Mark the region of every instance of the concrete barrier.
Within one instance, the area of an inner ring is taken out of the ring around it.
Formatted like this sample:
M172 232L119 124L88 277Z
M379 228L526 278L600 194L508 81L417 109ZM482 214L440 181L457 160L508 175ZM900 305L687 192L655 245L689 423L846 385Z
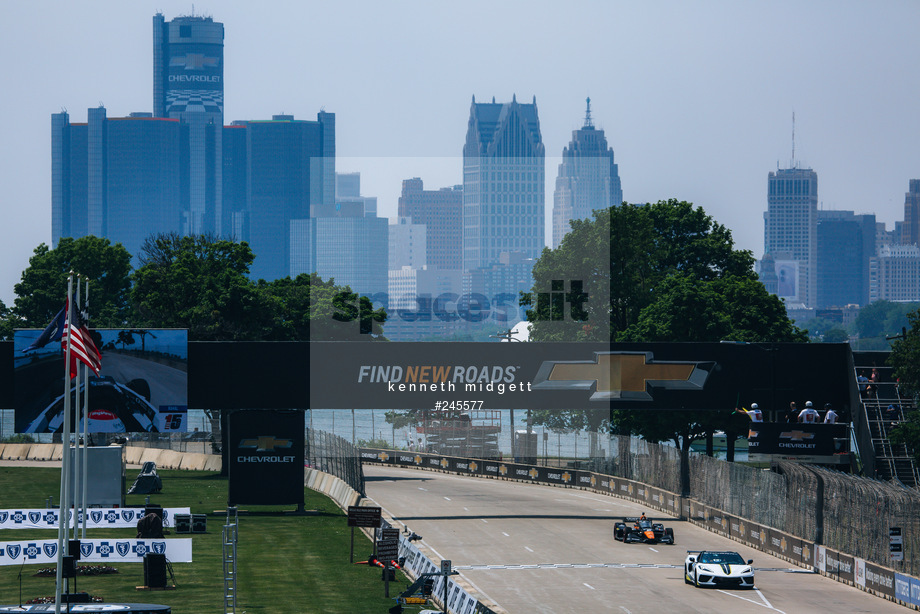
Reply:
M54 460L54 454L55 452L53 444L32 444L28 453L28 460L40 460L38 461Z
M203 470L207 461L209 455L205 454L186 452L187 453L182 453L180 461L179 469L186 470Z
M28 458L29 449L31 448L32 444L8 444L4 445L2 460L27 460Z
M171 450L161 450L158 463L158 467L162 466L163 468L174 469L179 469L182 461L182 453Z
M147 449L134 446L125 446L125 460L128 465L138 465L142 464L141 460L143 452Z

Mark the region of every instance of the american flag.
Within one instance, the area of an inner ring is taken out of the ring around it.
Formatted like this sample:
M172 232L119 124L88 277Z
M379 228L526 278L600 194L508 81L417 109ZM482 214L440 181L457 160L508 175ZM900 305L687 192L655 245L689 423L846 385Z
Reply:
M67 307L67 319L61 340L62 346L66 351L68 338L70 339L71 349L70 373L71 379L77 375L77 360L81 361L91 369L98 376L101 368L101 356L93 341L83 316L72 302Z

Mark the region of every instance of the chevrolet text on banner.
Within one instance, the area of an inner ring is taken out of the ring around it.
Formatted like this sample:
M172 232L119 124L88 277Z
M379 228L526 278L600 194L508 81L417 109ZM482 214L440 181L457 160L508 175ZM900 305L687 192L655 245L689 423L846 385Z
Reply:
M144 555L148 553L165 554L167 560L174 563L183 562L192 563L192 538L164 539L111 539L90 539L80 540L81 562L102 563L113 562L132 563L142 563ZM57 564L58 544L56 540L28 540L12 542L0 542L0 566L28 564Z
M57 528L59 509L10 509L0 511L0 529L40 529ZM134 528L139 520L146 514L144 508L93 508L88 511L87 528ZM190 507L163 508L163 521L168 527L176 514L190 514ZM82 511L78 515L78 521L82 526ZM74 511L70 510L70 520Z

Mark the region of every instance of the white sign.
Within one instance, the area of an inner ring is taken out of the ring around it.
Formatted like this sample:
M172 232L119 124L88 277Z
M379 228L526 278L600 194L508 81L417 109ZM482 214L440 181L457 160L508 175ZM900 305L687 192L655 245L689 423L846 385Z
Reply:
M0 511L0 529L42 529L57 528L59 521L59 509L10 509ZM86 528L135 528L138 522L145 514L145 508L89 508ZM190 507L182 508L163 508L163 520L164 526L170 526L172 518L177 514L190 514ZM69 510L68 521L72 523L73 517L73 510ZM82 512L78 516L78 522L82 525Z
M171 562L192 562L192 538L164 539L126 539L110 538L102 539L80 540L81 562L98 563L141 563L148 552L166 555L167 560ZM28 540L16 542L0 542L0 565L43 564L57 564L58 546L57 540Z

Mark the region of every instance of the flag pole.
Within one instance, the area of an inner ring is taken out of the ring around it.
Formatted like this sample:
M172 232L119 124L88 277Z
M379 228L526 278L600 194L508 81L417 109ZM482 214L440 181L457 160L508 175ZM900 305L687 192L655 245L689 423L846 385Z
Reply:
M76 423L72 425L74 436L73 465L71 474L72 502L69 506L73 511L73 515L68 524L68 539L76 539L77 535L79 518L78 513L79 508L78 503L79 494L77 488L81 471L82 460L80 450L80 442L79 438L81 413L82 407L80 385L83 380L83 371L80 361L76 361L76 371L74 401L74 415ZM76 293L74 307L71 312L80 313L82 302L82 275L76 274ZM67 330L71 334L73 322L71 322L71 327Z
M83 421L83 463L82 486L82 524L81 539L86 539L86 529L88 512L87 505L88 456L88 444L89 440L88 436L89 432L88 428L89 414L89 367L84 365L84 398ZM86 284L86 290L85 305L88 314L89 296L89 282L87 279ZM88 315L86 325L88 330Z
M70 433L71 387L70 368L71 351L70 313L73 290L73 271L71 271L68 280L67 312L65 316L65 330L68 334L65 349L64 372L64 421L62 433L62 465L58 536L57 563L55 597L55 614L61 614L61 600L63 585L63 561L67 522L67 506L69 505Z

